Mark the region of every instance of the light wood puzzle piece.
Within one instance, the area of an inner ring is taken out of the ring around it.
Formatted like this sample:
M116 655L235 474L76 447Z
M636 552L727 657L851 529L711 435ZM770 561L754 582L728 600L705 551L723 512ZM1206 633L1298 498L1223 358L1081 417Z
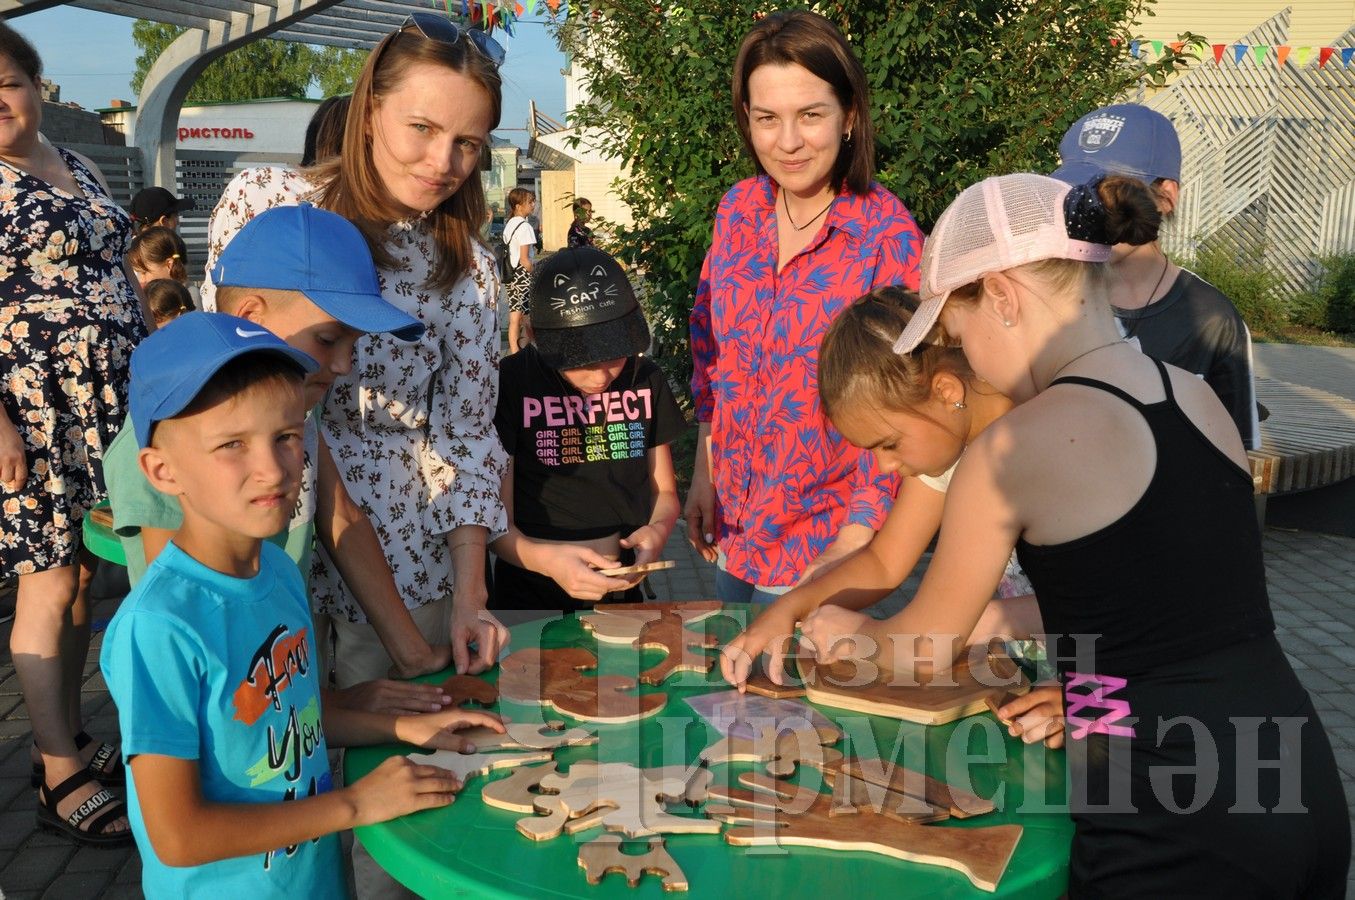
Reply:
M992 801L896 763L875 758L862 759L853 757L844 761L840 767L842 772L850 778L862 780L913 797L919 798L957 818L965 818L992 813L996 808Z
M500 663L499 693L501 697L516 702L542 705L577 719L603 723L621 723L635 721L658 713L666 705L667 695L662 693L639 695L627 693L636 687L635 682L620 676L591 677L583 674L584 670L595 669L598 662L593 654L581 648L538 649L528 648L512 653Z
M662 878L662 886L665 891L687 891L689 886L685 876L666 849L663 837L656 836L649 838L649 850L640 856L621 853L621 837L614 834L605 834L581 846L578 858L579 865L584 868L588 884L598 885L608 872L618 872L625 876L630 887L637 887L645 872Z
M563 832L571 835L601 825L604 817L611 807L600 807L579 816L571 817L569 811L557 795L544 795L536 805L536 811L544 814L526 817L517 821L516 827L519 832L530 839L537 841L551 840L557 837Z
M599 763L595 761L575 762L567 774L548 775L540 781L542 791L559 792L556 796L544 795L536 801L536 810L549 813L559 805L569 819L608 806L600 824L610 831L620 831L630 837L660 833L718 833L721 823L710 819L671 815L665 809L664 800L682 800L689 788L688 779L681 775L667 775L662 770L652 772L624 763Z
M521 767L512 772L506 777L486 783L482 788L481 796L484 803L497 808L530 815L535 813L535 800L544 794L539 789L540 782L545 776L558 773L554 763L539 766Z
M114 515L111 507L95 507L90 509L88 515L92 522L110 530L114 529Z
M664 612L674 612L680 616L684 625L690 625L714 615L722 609L723 604L719 601L692 601L676 603L611 603L599 605L589 612L580 614L578 618L583 626L591 631L599 642L632 645L639 638L645 624L657 620Z
M827 745L835 743L841 739L842 733L835 728L790 730L777 733L770 727L765 727L755 740L739 736L724 736L701 752L700 761L707 766L733 762L763 763L772 775L784 777L793 773L798 765L803 764L817 769L829 780L844 759L841 752Z
M446 750L439 750L430 754L412 753L406 757L417 764L437 766L446 769L454 774L463 787L468 779L499 769L550 761L553 755L547 751L489 754L478 753L464 754Z
M508 723L504 733L499 733L486 726L479 726L458 731L457 735L470 741L475 747L474 752L482 753L492 750L524 749L529 750L553 750L563 747L592 745L598 742L597 734L581 728L566 728L563 722L553 721L538 725L527 723Z
M461 707L473 702L487 708L493 706L498 700L498 689L493 685L475 676L463 675L452 675L441 686L443 693L451 698L451 707Z
M777 814L772 828L763 820L756 828L740 825L724 831L725 840L734 846L789 845L875 853L914 863L942 866L961 872L977 889L995 891L1020 839L1022 826L1006 825L981 828L956 828L907 824L882 815L867 806L850 816L832 816L830 797L820 794L806 811L797 815ZM716 786L711 787L711 797L737 805L749 805L749 792ZM787 783L783 791L783 803L794 802L796 787Z
M1023 694L1031 688L1029 682L1014 661L1004 654L986 652L984 647L970 647L951 670L931 676L921 676L903 683L894 683L897 676L881 669L875 681L861 684L856 664L848 659L821 666L811 657L798 657L797 662L808 700L813 703L929 725L945 724L987 710L987 697L1010 693Z
M779 685L772 681L769 676L760 672L749 676L746 680L744 686L747 692L773 699L792 699L805 697L806 691L803 685Z

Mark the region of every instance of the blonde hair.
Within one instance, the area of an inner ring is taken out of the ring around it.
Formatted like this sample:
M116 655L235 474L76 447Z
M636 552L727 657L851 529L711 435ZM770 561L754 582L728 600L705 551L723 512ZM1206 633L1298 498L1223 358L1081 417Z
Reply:
M403 85L416 65L435 65L464 75L488 94L492 111L490 131L498 126L502 112L501 77L497 68L465 37L453 44L424 37L417 29L395 31L384 39L369 56L355 85L346 120L340 154L305 171L310 179L319 186L317 205L345 217L363 232L378 268L395 269L396 262L386 247L388 226L406 217L394 203L376 171L372 153L370 128L380 101ZM428 286L446 291L470 271L474 263L473 246L488 209L478 170L451 196L428 214L426 221L435 238L436 249Z
M531 200L535 198L535 194L531 191L527 189L518 187L511 190L507 193L505 200L508 206L509 212L515 214L518 208L525 205Z
M913 412L932 398L934 378L939 374L950 374L970 387L976 378L960 348L925 342L904 356L893 352L893 343L914 316L921 301L917 294L900 286L889 286L876 289L854 301L833 323L821 342L818 366L818 382L821 407L830 418L848 406L866 404L900 412Z

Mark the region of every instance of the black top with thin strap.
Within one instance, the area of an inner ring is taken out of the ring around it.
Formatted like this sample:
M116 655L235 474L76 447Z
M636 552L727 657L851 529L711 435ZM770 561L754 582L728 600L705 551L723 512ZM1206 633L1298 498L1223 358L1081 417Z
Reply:
M1017 546L1018 559L1034 586L1046 631L1051 637L1060 674L1075 670L1128 676L1274 631L1250 478L1194 425L1177 404L1165 365L1154 360L1161 374L1166 398L1146 405L1112 384L1075 376L1062 377L1052 384L1074 384L1107 391L1140 412L1151 430L1158 458L1153 475L1142 497L1117 521L1081 538L1055 545L1033 545L1021 539ZM1094 646L1074 640L1073 635L1096 635Z

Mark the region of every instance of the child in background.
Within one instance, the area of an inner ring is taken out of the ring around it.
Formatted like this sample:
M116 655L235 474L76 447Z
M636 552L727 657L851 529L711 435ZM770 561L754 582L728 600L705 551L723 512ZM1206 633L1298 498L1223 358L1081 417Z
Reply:
M506 199L511 215L505 223L503 234L511 276L506 286L509 308L508 344L510 354L515 353L532 340L530 297L537 241L536 233L528 217L536 207L536 197L532 192L522 188L516 188L508 193Z
M250 321L222 314L194 312L173 321L139 345L131 360L131 417L143 472L157 490L179 499L183 524L109 623L100 665L120 714L123 743L132 775L128 782L132 828L142 857L144 892L148 898L293 896L341 897L347 894L337 832L450 803L458 785L451 772L395 756L351 786L334 788L327 755L327 741L342 746L395 741L462 752L471 746L452 732L474 724L504 730L494 714L456 709L409 717L345 709L322 684L305 585L284 551L264 540L286 526L301 489L306 414L305 377L318 371L317 362Z
M146 296L147 303L153 314L157 328L185 313L193 311L195 307L191 293L183 283L169 278L158 278L143 285L143 290Z
M143 290L149 282L163 278L187 284L186 262L187 254L186 245L176 231L164 226L153 226L139 232L133 239L128 250L127 257Z
M267 329L321 362L321 369L306 380L307 409L318 407L335 377L351 370L355 343L363 334L388 332L405 341L421 336L423 325L383 300L370 252L358 229L339 215L307 205L270 209L253 218L222 253L210 275L219 309L250 321L252 330ZM395 663L395 675L405 678L446 668L452 653L447 645L430 646L420 633L399 595L383 550L367 516L349 497L313 414L303 432L305 466L301 496L286 526L268 538L286 551L308 583L315 537L329 550L342 545L341 571ZM134 587L181 523L180 503L152 487L136 463L140 448L133 429L124 426L105 455L105 474L117 532L125 553L130 581ZM395 712L416 712L439 708L442 695L437 686L366 678L344 683L343 699L357 707ZM331 611L316 605L315 626L323 667L329 654Z
M629 591L628 600L639 600L638 580L600 576L594 569L657 560L680 512L669 445L686 425L661 369L640 355L650 343L648 326L625 275L614 258L592 247L560 250L541 264L532 287L536 342L502 361L495 425L510 458L503 489L510 530L490 545L496 556L493 609L574 611L589 608L574 598L597 600L612 593Z
M567 234L567 246L573 248L587 246L594 246L593 231L585 224L591 219L593 210L591 202L587 199L580 197L573 202L573 213L574 217Z
M859 611L880 601L907 579L939 529L950 479L967 445L1013 406L1010 400L974 374L959 348L926 344L907 356L895 355L888 347L919 307L918 294L898 286L879 288L853 302L831 325L820 347L818 374L821 407L837 429L855 445L874 452L881 472L903 475L899 494L879 533L871 543L777 599L722 652L721 666L725 679L742 689L754 658L766 650L770 655L766 673L775 683L784 684L784 657L797 624L825 602ZM1042 631L1039 614L1027 580L1013 556L996 593L967 642L981 644L994 637L1025 640ZM1053 747L1063 743L1058 689L1030 693L1003 707L1002 717L1013 720L1012 733L1030 742L1043 739Z
M194 209L194 205L192 199L175 197L169 190L155 185L138 191L131 201L130 212L138 232L161 225L175 231L180 223L180 213Z

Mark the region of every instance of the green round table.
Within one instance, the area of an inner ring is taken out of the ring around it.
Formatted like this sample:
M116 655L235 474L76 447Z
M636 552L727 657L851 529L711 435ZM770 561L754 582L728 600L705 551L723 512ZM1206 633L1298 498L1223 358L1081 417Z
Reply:
M788 896L831 898L885 893L919 897L1058 897L1065 891L1072 824L1066 812L1064 753L1012 739L989 713L933 728L816 705L847 732L851 755L891 757L934 776L963 771L966 754L973 793L993 799L999 809L992 814L920 827L976 827L1015 823L1024 831L995 895L976 889L963 874L943 867L911 863L872 853L832 851L805 847L734 847L717 835L665 835L667 848L686 876L693 899L740 893L769 898ZM470 779L452 805L357 829L357 835L379 864L406 886L426 897L510 898L517 897L640 898L665 896L658 877L647 874L633 890L620 874L607 874L599 885L589 885L577 862L578 846L602 833L597 828L536 843L514 829L522 815L486 805L478 797L485 778ZM690 763L720 735L684 702L685 697L727 689L716 668L710 674L676 673L660 686L640 691L668 693L668 705L654 717L622 726L574 721L538 707L500 701L500 712L518 723L562 718L599 733L598 745L557 750L554 757L561 772L577 760L592 759L650 767ZM597 642L572 616L516 626L511 647L584 647L599 656L601 673L633 676L662 658L662 653ZM351 784L391 755L412 752L408 746L385 745L348 750L345 757L345 779ZM695 624L726 641L737 634L750 614L746 607L726 607L724 614ZM713 767L715 783L736 785L739 772L761 770L750 763ZM419 679L437 683L450 673ZM512 769L489 774L490 779L502 778ZM491 682L497 679L497 667L484 677Z
M82 536L84 544L95 556L118 565L126 565L125 555L119 537L110 529L94 521L88 511L82 521ZM105 500L98 503L94 509L106 509L110 504Z

